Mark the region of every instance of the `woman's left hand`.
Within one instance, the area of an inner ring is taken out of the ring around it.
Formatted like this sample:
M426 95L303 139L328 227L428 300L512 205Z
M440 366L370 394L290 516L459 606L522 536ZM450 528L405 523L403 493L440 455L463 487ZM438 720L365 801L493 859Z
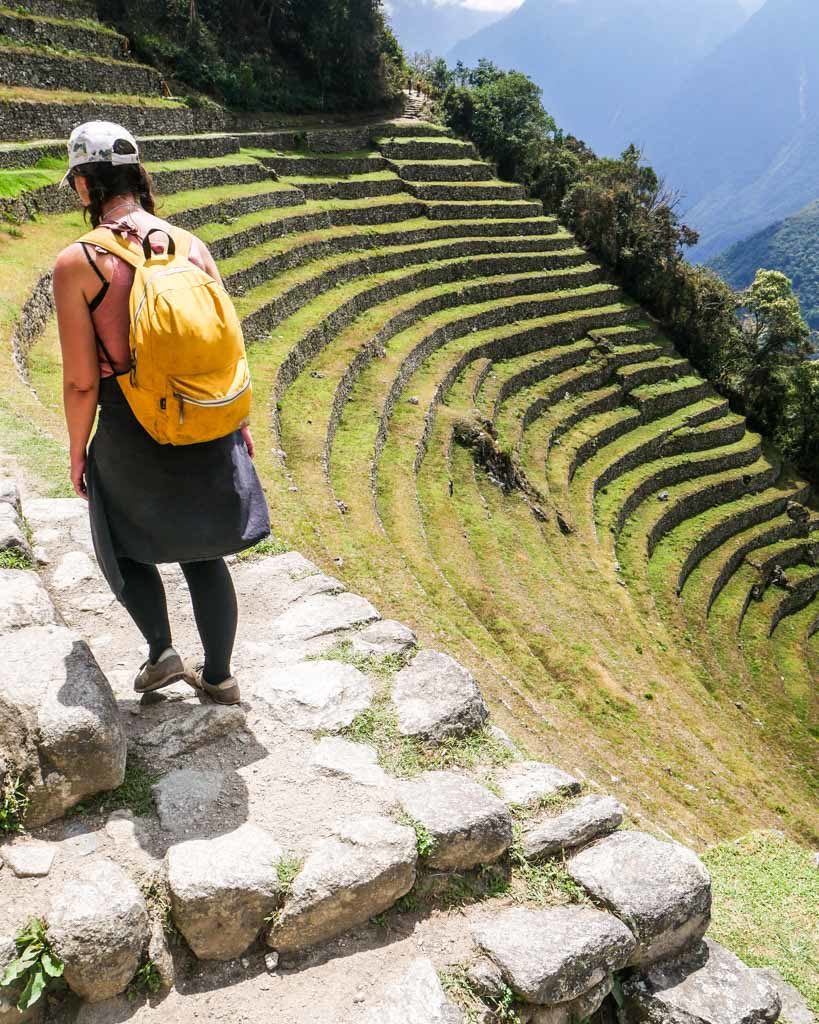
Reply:
M246 425L241 428L241 432L250 458L253 459L255 454L255 445L249 426Z

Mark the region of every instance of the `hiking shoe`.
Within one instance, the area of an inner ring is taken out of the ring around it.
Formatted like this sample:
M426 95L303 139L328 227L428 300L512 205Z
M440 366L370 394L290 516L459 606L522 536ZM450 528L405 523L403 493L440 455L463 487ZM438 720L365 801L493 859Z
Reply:
M186 669L182 659L173 647L168 647L159 657L156 662L152 663L148 660L141 666L134 682L134 690L138 693L145 693L154 691L171 684L185 677Z
M200 693L209 697L216 703L227 705L239 704L241 700L239 685L235 677L231 676L217 684L211 684L206 682L203 677L203 669L198 669L192 673L186 674L186 680Z

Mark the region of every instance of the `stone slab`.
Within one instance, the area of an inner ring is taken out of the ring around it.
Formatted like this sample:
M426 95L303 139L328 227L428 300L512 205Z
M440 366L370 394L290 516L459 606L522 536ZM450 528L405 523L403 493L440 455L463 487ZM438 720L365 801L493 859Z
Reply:
M488 711L476 682L469 672L450 656L438 651L426 650L419 652L407 666L396 674L393 691L393 699L398 716L399 730L402 735L418 737L438 744L449 736L464 736L482 727L488 718Z
M373 686L367 677L352 665L334 660L320 659L283 667L275 667L261 672L254 682L255 692L272 710L276 717L291 728L308 731L336 731L350 724L357 715L369 707L373 696Z

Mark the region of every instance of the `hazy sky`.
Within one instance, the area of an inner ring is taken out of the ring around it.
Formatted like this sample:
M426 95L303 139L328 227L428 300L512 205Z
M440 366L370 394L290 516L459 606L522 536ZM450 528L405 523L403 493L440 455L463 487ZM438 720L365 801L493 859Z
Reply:
M520 6L523 0L434 0L435 4L461 6L479 10L490 11L507 12ZM741 5L750 11L754 11L761 6L764 0L740 0Z

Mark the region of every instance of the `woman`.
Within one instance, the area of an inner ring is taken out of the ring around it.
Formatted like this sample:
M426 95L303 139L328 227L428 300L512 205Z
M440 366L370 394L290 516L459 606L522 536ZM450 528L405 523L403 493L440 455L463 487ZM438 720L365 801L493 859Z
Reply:
M219 440L175 447L156 443L137 421L116 379L130 369L129 298L135 270L121 258L80 241L65 248L56 261L53 283L63 361L64 403L70 443L70 474L75 493L89 500L92 534L98 561L116 597L122 602L148 643L149 657L137 673L134 686L137 693L151 692L182 678L220 704L239 703L240 688L230 669L237 622L237 603L232 581L223 557L252 545L270 533L267 507L253 464L253 439L247 426ZM150 176L140 162L136 141L123 127L107 122L90 122L75 129L69 141L69 170L62 182L73 188L93 226L106 228L140 245L150 229L170 230L170 225L156 216ZM204 667L192 672L173 647L165 594L157 563L179 562L190 591L196 623L204 649ZM193 237L189 259L221 285L220 274L205 244ZM166 234L153 233L150 246L155 253L168 244ZM88 444L99 405L99 419L92 443Z

